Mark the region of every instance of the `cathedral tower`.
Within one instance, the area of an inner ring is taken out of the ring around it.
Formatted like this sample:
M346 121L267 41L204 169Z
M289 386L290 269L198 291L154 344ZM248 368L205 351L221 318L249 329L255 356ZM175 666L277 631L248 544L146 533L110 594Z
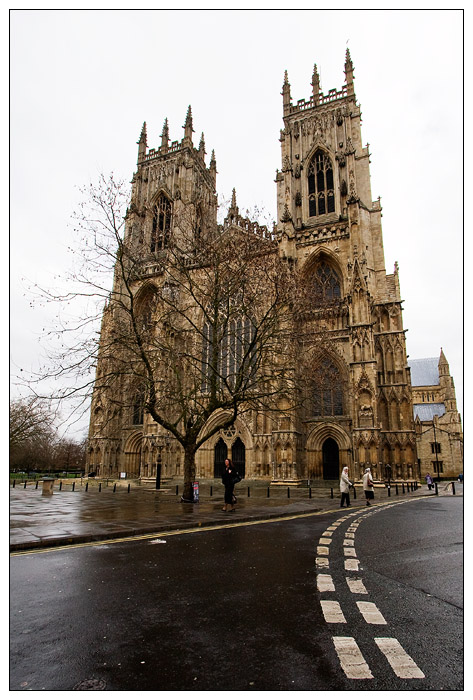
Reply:
M353 63L347 49L345 64L345 83L341 89L322 93L317 67L314 66L310 99L292 102L289 79L286 72L282 90L284 127L280 134L282 165L276 174L277 191L278 237L281 254L294 262L319 292L320 305L307 325L307 355L314 354L314 380L318 378L312 409L300 417L298 428L298 470L318 478L336 478L343 464L353 466L357 478L368 464L377 478L415 476L415 443L409 370L407 360L397 263L393 274L386 275L381 225L381 205L371 195L368 146L362 146L360 123L361 112L355 96ZM316 346L320 343L322 327L326 353L322 360ZM333 379L330 387L327 378L329 373Z

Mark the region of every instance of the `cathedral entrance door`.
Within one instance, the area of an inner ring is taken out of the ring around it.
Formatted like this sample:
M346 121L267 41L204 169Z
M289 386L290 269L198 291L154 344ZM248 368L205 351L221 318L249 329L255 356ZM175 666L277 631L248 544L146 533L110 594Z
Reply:
M225 459L227 459L227 445L221 437L216 444L214 450L214 478L221 479L223 475L225 468Z
M337 443L333 438L329 438L324 441L322 448L323 462L323 476L324 480L334 480L339 478L339 448Z
M245 476L245 444L238 437L232 447L232 461L234 466L236 470L243 479Z

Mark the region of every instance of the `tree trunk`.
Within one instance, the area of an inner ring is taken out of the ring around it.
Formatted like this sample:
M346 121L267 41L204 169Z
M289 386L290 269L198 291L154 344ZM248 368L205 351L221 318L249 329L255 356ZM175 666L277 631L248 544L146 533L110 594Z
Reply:
M193 501L193 483L195 480L196 471L195 458L195 445L185 446L184 465L184 489L183 498L187 501Z

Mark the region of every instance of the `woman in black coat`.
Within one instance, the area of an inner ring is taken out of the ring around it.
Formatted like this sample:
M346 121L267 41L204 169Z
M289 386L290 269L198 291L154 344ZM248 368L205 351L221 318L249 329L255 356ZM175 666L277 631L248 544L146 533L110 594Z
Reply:
M233 500L234 498L233 494L234 484L241 480L231 460L227 459L225 461L225 471L222 477L222 482L225 487L225 493L224 498L225 504L222 510L225 511L235 511Z

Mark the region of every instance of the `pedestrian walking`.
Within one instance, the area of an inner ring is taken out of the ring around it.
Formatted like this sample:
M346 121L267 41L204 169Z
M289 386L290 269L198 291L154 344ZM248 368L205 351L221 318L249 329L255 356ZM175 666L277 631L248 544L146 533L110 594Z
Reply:
M433 486L433 479L429 472L428 474L427 472L425 479L429 490L431 490Z
M222 482L225 487L224 503L223 512L231 511L235 511L234 504L237 502L233 492L235 484L242 480L230 459L225 459L225 471L222 477Z
M365 469L363 480L363 488L366 500L366 505L369 506L371 505L370 501L374 498L374 486L370 469L369 467Z
M350 498L349 489L353 484L349 481L348 472L348 468L349 467L345 466L342 471L340 482L341 502L340 507L344 507L344 503L346 502L346 507L350 507Z

